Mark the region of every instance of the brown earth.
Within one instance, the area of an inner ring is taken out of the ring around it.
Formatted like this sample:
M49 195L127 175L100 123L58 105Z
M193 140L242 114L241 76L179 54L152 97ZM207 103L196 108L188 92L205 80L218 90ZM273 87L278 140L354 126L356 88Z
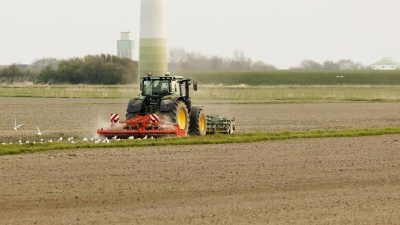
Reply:
M259 143L199 146L161 147L103 150L85 150L0 157L0 224L97 224L230 224L398 224L400 218L400 135L375 137L313 139L265 142Z
M226 104L199 102L199 104L204 105L208 114L219 114L230 117L236 117L238 132L305 130L332 129L364 128L400 126L400 103L321 103L299 104ZM57 136L61 134L70 135L75 134L86 136L95 135L96 128L107 126L110 113L120 113L123 119L128 99L49 99L21 98L0 98L0 141L10 139L16 139L35 134L35 123L41 129ZM15 117L18 122L27 124L22 131L16 132L12 130Z

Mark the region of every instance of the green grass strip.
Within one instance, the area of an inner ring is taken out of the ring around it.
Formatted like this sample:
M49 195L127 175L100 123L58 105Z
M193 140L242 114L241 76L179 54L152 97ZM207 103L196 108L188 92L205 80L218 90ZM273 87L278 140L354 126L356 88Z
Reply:
M17 145L10 145L0 146L0 155L8 155L39 152L55 150L86 149L115 148L126 148L141 147L160 146L183 145L204 145L217 144L240 143L262 142L263 141L282 140L306 138L319 138L342 137L351 137L374 136L396 134L400 134L400 127L394 127L390 128L379 128L361 129L339 130L304 131L270 132L272 133L252 133L228 135L211 135L203 137L170 138L151 140L128 140L106 144L82 143L76 144L60 143L56 143Z

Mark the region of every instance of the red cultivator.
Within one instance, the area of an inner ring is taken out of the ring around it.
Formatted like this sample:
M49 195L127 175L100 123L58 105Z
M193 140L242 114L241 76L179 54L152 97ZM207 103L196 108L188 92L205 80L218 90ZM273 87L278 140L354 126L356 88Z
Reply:
M155 138L172 136L170 137L183 137L187 136L187 131L180 129L178 125L167 122L164 122L160 120L157 114L147 114L143 116L139 115L132 119L118 123L118 120L116 120L116 114L111 115L111 116L111 127L107 129L102 128L97 131L98 134L108 138L114 138L112 137L123 138L127 138L132 137L136 138L153 137Z

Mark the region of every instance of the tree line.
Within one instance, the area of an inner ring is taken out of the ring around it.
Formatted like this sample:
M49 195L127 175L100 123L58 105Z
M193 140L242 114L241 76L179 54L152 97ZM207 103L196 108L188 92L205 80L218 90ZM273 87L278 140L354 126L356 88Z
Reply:
M13 65L0 69L0 82L3 83L26 82L30 82L46 84L121 84L134 83L137 79L138 63L129 59L124 59L110 55L90 55L82 58L75 58L64 60L58 60L53 58L49 58L38 60L28 66Z
M34 81L37 74L34 73L30 71L30 70L14 64L6 67L0 68L0 83L6 83L23 82Z
M0 83L31 82L35 83L50 84L131 84L137 81L138 77L138 63L129 59L123 59L116 56L103 54L101 55L89 55L82 58L75 58L62 60L58 60L53 58L46 58L37 60L30 65L23 66L19 65L13 65L4 67L0 67ZM172 48L169 53L169 69L172 73L177 72L193 73L210 72L260 72L273 71L278 70L273 66L261 61L254 61L245 55L242 50L235 50L232 57L213 56L209 57L196 52L188 52L181 48ZM298 67L291 68L291 70L314 71L356 70L369 69L361 64L349 60L327 61L320 63L310 60L303 60Z
M60 83L77 84L123 84L136 82L137 76L137 63L128 59L125 59L110 55L100 55L94 56L90 55L83 58L74 58L67 60L63 60L59 62L56 68L48 65L43 69L42 69L37 78L36 83L52 83L56 84Z
M262 61L254 61L250 58L245 56L244 50L235 50L232 57L210 56L206 56L200 53L192 52L188 52L182 48L172 48L169 53L169 67L171 71L176 72L259 72L274 71L278 69L274 66ZM340 59L342 60L334 61L328 60L321 63L311 60L303 60L298 67L289 68L291 70L320 71L349 70L358 70L369 69L360 63L353 62L352 60L346 59Z
M295 67L291 68L291 70L295 70L316 71L326 71L347 70L359 70L368 69L368 67L366 67L360 63L356 63L351 60L347 59L340 59L342 60L334 61L329 60L322 62L324 63L319 63L315 61L311 60L304 60L300 63L299 67Z
M261 61L254 61L250 58L245 56L244 50L235 50L232 57L223 57L215 55L210 57L204 55L200 53L192 52L188 52L182 48L172 48L169 52L169 69L173 72L218 72L222 71L237 72L248 72L253 71L257 72L268 71L276 70L277 69L273 66Z

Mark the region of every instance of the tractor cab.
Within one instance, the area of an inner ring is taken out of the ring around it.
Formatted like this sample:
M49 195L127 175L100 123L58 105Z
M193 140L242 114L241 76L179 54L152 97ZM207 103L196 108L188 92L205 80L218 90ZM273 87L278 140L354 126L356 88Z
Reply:
M153 76L149 75L141 78L140 86L140 90L141 96L155 98L162 98L166 96L181 97L189 98L189 92L191 84L190 79L185 79L181 76L171 76L168 74L164 76ZM197 84L195 81L193 85L195 92L197 89Z

